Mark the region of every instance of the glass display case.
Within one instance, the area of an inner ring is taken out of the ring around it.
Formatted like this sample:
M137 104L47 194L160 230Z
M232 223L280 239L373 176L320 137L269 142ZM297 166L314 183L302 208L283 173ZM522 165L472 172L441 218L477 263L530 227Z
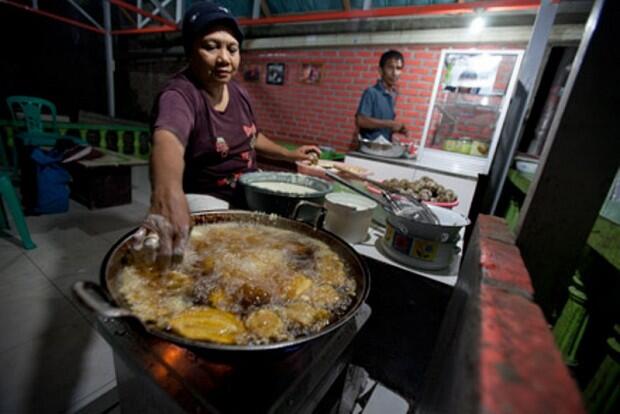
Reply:
M472 173L487 173L492 160L497 142L516 80L523 53L521 50L460 50L446 49L442 51L430 105L423 133L419 157L421 163L450 165L452 169L468 171Z

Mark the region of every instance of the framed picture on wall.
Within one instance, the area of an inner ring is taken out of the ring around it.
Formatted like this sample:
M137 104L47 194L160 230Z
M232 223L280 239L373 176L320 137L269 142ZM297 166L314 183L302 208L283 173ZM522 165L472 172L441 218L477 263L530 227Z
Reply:
M246 81L251 82L255 82L259 80L260 78L260 72L259 65L255 64L249 64L244 67L243 72L243 79Z
M285 63L267 63L266 79L266 83L274 85L284 85L285 69Z
M319 84L321 77L321 73L322 63L312 62L305 62L300 64L300 73L299 82L307 84Z

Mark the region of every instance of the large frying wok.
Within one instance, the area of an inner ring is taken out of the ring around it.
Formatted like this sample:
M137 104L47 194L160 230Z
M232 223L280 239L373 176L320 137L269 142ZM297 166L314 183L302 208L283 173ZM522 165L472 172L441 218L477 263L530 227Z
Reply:
M117 288L117 278L122 268L128 264L131 256L129 241L133 232L122 237L107 254L102 264L100 279L101 286L91 282L77 282L74 286L74 292L84 305L106 318L128 317L138 320L148 332L162 338L185 346L228 351L248 351L282 349L299 345L325 335L341 326L351 318L366 299L370 288L370 282L368 269L357 253L344 241L331 233L296 220L266 214L244 211L224 210L194 213L192 217L195 224L201 224L231 222L251 222L284 229L300 233L324 242L345 262L356 282L356 294L349 308L336 320L319 332L289 341L258 345L233 345L193 340L178 335L173 332L160 329L153 325L144 323L133 314Z

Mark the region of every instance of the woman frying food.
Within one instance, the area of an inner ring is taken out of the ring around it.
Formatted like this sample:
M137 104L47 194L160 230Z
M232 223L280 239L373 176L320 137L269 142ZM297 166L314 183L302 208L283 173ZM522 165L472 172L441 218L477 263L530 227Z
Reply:
M182 31L185 52L190 64L171 78L159 93L154 106L152 126L152 153L150 162L152 191L150 213L134 237L134 247L139 250L143 247L151 249L161 265L167 266L181 258L189 236L191 222L186 193L210 194L228 201L235 206L243 205L243 197L236 184L240 174L256 170L256 151L270 158L290 160L311 160L313 153L320 153L319 147L307 144L291 151L276 144L259 131L248 94L233 78L240 64L240 47L243 37L236 21L227 9L206 1L192 5L184 15Z

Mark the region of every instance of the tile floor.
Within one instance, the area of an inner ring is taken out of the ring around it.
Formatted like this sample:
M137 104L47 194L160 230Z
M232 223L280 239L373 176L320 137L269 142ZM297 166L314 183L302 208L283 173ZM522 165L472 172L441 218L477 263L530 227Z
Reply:
M71 285L78 280L98 281L99 266L105 254L116 240L140 223L146 213L149 197L148 173L146 167L135 167L133 171L133 201L131 205L92 210L72 201L68 213L26 217L30 231L37 248L33 250L24 250L16 239L0 231L0 323L4 330L0 338L0 366L3 370L0 380L0 413L59 413L79 411L104 394L108 394L116 387L112 351L92 326L93 318L72 296Z

